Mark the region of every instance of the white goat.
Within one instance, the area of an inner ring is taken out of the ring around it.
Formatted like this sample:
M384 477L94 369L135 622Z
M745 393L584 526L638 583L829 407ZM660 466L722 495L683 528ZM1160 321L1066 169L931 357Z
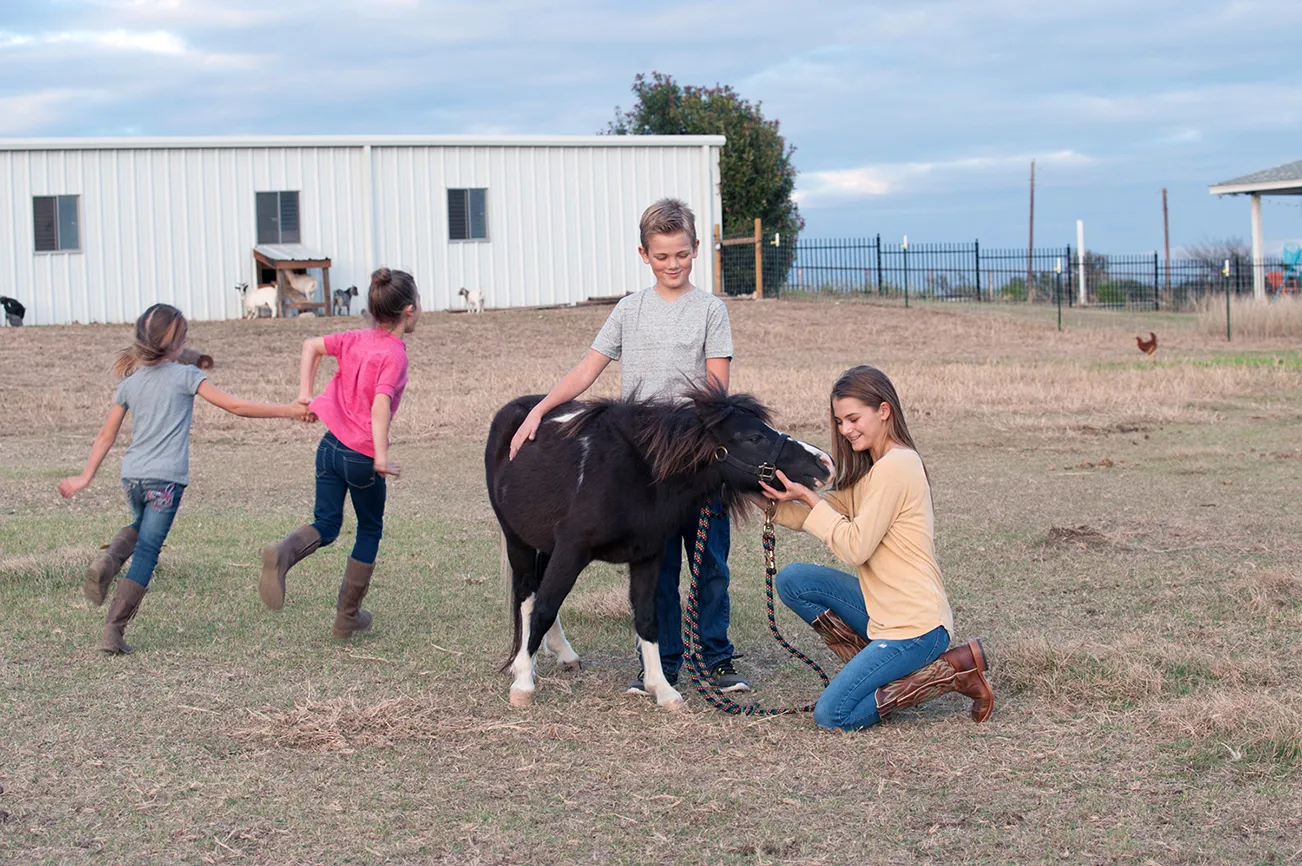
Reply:
M478 314L483 312L483 305L484 299L482 290L478 289L469 290L463 287L459 290L458 295L465 298L467 309L472 312Z
M249 291L247 283L240 283L235 287L242 295L244 306L244 319L258 318L260 308L264 306L270 308L272 318L279 317L279 306L277 302L277 290L275 286L265 286Z
M318 286L317 280L313 277L307 274L298 274L291 271L285 275L289 288L299 293L305 297L312 297Z

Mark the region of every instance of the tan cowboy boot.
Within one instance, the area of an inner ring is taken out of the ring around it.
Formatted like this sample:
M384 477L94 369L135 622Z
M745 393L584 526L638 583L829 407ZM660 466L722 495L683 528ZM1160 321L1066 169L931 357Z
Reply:
M982 672L988 668L981 641L974 638L964 645L946 652L929 665L879 688L875 694L879 717L884 718L897 710L918 705L948 692L957 691L973 699L971 714L974 721L983 723L993 712L993 693Z
M110 605L102 637L101 650L111 654L130 654L134 649L125 642L123 635L127 624L135 617L142 599L147 592L146 588L132 580L124 579L118 582L114 598Z
M259 593L264 604L273 611L282 609L286 593L286 576L289 568L319 548L321 541L321 535L311 524L299 527L280 542L266 545L262 551L263 567L259 584Z
M851 660L869 643L836 613L829 609L815 617L811 626L824 640L833 653L847 663Z
M89 566L87 577L83 585L83 592L88 601L97 606L103 604L110 584L128 558L132 555L139 533L132 525L120 529L110 543L102 547Z
M370 629L372 622L372 614L368 611L360 609L360 603L368 590L375 563L365 564L348 557L343 580L340 588L337 605L337 614L332 631L334 637L341 640L351 637L355 632Z

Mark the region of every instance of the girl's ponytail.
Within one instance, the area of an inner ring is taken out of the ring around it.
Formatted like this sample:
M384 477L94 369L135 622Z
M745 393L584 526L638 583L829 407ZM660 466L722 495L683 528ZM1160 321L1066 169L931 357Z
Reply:
M138 367L155 365L183 346L188 330L188 323L179 309L167 304L155 304L147 309L137 320L135 328L135 340L132 346L122 351L113 368L116 376L125 377L134 372Z

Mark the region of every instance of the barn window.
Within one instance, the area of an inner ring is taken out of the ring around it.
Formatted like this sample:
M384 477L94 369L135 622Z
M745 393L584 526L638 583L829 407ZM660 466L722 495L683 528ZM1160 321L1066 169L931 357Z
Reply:
M76 251L80 250L79 228L79 195L61 195L59 196L38 196L33 199L35 250L41 252Z
M479 188L448 189L448 219L450 240L487 240L486 189Z
M256 192L256 209L257 243L261 244L292 243L300 243L299 191Z

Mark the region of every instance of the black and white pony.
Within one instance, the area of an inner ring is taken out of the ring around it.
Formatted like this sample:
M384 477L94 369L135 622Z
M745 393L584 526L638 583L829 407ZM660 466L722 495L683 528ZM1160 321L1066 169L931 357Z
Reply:
M777 485L774 468L812 489L828 481L830 460L824 452L772 428L766 408L750 395L730 395L720 388L702 388L686 394L687 402L620 400L569 403L553 409L513 460L508 460L511 438L541 396L523 396L502 407L492 422L485 455L487 490L502 531L512 576L514 633L510 658L502 668L512 673L511 704L526 707L532 702L536 651L541 647L568 669L578 669L579 658L566 639L557 614L581 571L593 560L630 564L630 600L641 645L646 688L663 708L678 709L683 698L664 678L657 641L656 590L663 552L670 535L692 519L702 505L721 495L727 509L745 508L743 496L760 493L759 479Z

